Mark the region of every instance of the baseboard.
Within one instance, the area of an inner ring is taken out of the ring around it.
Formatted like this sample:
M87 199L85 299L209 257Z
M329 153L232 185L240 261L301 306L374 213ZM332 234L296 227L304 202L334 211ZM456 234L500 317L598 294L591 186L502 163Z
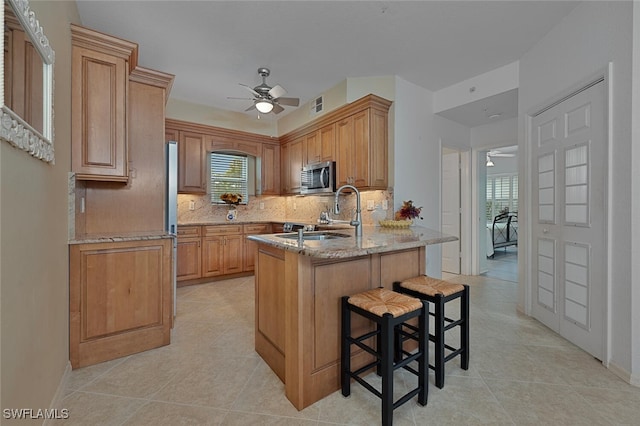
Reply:
M72 370L70 361L68 361L64 372L50 406L51 412L55 412L59 416L63 415L61 410L65 407L62 407L62 401L65 396L65 391L67 387L67 382L70 376ZM43 426L53 425L56 420L54 419L44 419Z
M640 387L640 375L636 374L632 374L625 369L621 367L613 362L610 362L608 367L611 372L626 382L633 386Z

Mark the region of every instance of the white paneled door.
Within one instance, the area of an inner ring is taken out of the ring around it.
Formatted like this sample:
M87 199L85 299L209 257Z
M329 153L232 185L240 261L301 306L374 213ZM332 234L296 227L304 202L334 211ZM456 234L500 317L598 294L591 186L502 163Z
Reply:
M532 313L535 318L596 357L602 359L605 341L604 331L607 257L606 242L606 210L607 142L605 124L605 84L601 80L532 118L531 135L533 167L532 218Z
M458 151L452 152L449 150L443 152L442 159L442 232L451 235L458 237L458 240L442 244L442 271L456 274L460 274L461 270L461 260L460 253L461 249L460 230L461 215L460 210L461 206L460 193L460 154Z

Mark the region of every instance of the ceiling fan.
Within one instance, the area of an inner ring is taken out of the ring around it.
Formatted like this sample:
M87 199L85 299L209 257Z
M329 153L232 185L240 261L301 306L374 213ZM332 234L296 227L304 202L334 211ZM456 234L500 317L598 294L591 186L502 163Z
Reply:
M491 150L486 152L486 166L488 167L492 167L495 165L491 159L491 157L515 157L516 153L504 153L498 150Z
M487 155L491 157L514 157L517 155L514 153L504 153L498 150L491 150L487 152Z
M262 78L262 82L260 85L253 87L240 83L238 83L252 93L253 98L236 98L230 97L227 99L239 99L252 100L253 104L244 111L250 111L254 109L263 114L271 112L278 114L285 110L281 105L290 106L299 106L299 98L283 97L287 92L282 86L278 85L271 87L266 83L266 79L270 74L270 69L262 67L258 69L258 73Z

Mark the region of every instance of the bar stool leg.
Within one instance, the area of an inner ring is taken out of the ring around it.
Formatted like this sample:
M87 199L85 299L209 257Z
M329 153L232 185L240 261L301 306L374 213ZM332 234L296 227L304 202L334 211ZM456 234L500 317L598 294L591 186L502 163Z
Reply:
M348 297L342 297L341 320L341 333L342 338L341 351L341 385L342 395L346 397L350 396L350 377L349 372L351 371L350 358L350 343L349 338L351 335L351 311L348 307Z
M461 355L461 368L468 371L469 361L469 350L470 346L469 331L469 315L470 297L469 293L470 291L468 285L464 285L464 291L461 300L461 314L464 319L461 329L461 348L463 348Z
M429 359L428 350L429 346L428 342L429 338L429 319L428 302L423 300L422 314L419 318L419 350L422 354L418 363L419 367L418 371L419 375L418 378L420 390L418 397L418 403L424 406L427 404L428 396L428 377L429 367L428 363Z
M442 390L444 383L445 343L445 327L444 304L444 299L442 294L436 295L435 310L434 344L435 348L435 361L434 365L436 386Z
M389 314L384 314L382 322L380 338L381 344L381 363L382 377L382 422L383 426L392 425L393 419L393 372L394 338L393 328L391 327L390 320L393 317Z

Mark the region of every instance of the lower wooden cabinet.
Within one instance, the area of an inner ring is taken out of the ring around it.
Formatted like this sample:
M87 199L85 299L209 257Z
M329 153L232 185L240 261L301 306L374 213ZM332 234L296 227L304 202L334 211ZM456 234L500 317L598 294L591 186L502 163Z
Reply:
M203 273L203 277L211 277L242 272L243 243L242 238L242 225L221 225L219 226L204 226L203 247L202 253Z
M182 285L202 282L204 278L222 277L235 274L242 274L249 275L254 269L255 243L246 239L247 235L271 233L272 226L269 222L260 224L214 225L190 225L178 227L177 264L177 279Z
M183 226L178 228L177 252L176 261L176 276L178 281L181 281L200 278L202 273L201 250L201 226Z
M171 239L154 239L117 242L76 244L70 246L70 360L73 368L87 366L169 344L173 310L173 291L171 283Z

